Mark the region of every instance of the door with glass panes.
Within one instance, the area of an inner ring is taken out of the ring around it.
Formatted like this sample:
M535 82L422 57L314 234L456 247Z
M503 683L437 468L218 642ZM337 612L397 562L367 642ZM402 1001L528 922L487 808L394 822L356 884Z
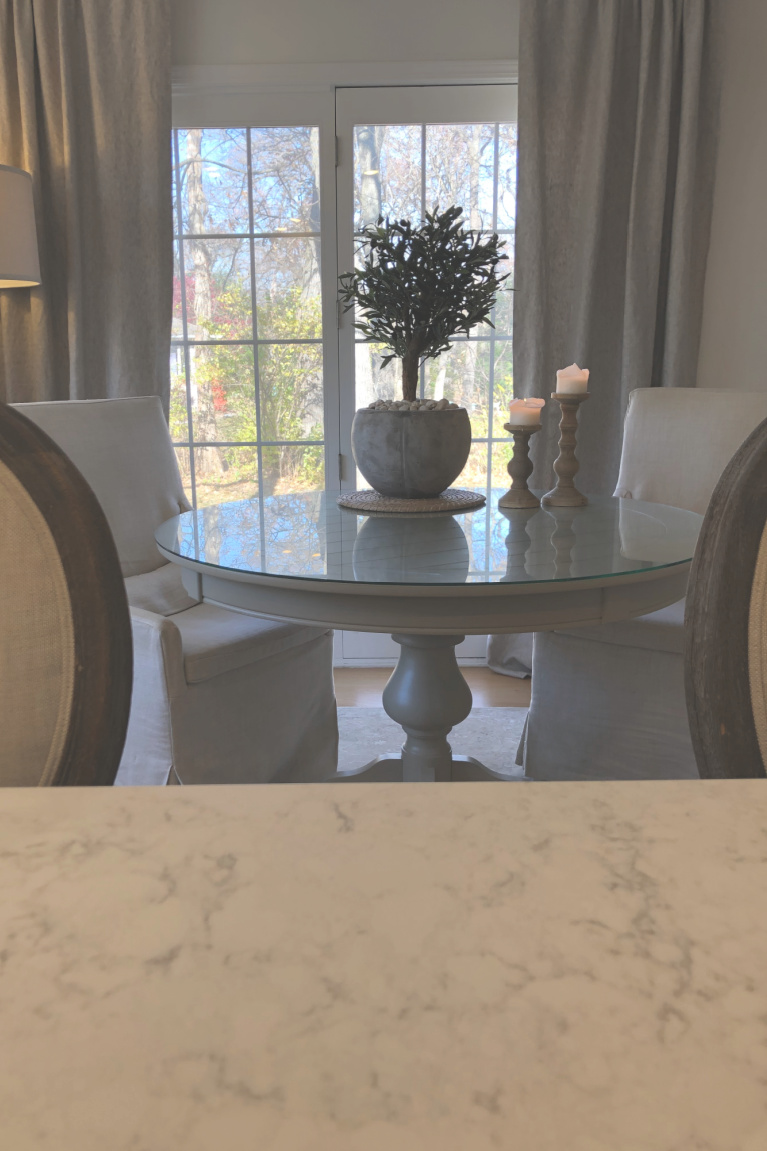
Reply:
M380 216L422 220L425 212L460 204L467 226L486 234L497 232L505 242L509 261L504 270L513 272L516 183L516 85L338 89L336 96L338 272L349 271L359 259L361 230ZM492 317L494 327L483 325L455 341L450 351L420 366L420 396L427 398L447 398L468 407L474 439L469 460L456 485L489 489L508 486L509 436L504 432L505 410L512 396L512 274L500 294ZM359 340L352 312L339 317L340 428L341 482L344 489L368 486L354 466L349 444L354 411L377 398L393 398L400 393L399 361L380 368L385 349ZM388 636L346 632L339 638L337 652L345 662L394 659L399 649ZM470 637L456 650L460 658L482 660L485 652L485 637ZM468 540L474 572L482 569L488 558L479 541Z

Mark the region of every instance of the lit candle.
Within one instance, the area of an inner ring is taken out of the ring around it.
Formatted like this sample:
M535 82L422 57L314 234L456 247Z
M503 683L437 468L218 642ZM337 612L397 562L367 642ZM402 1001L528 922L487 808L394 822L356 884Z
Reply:
M541 410L546 402L542 399L534 398L527 399L514 399L510 405L509 424L517 426L538 426L541 421Z
M560 394L567 393L586 393L588 389L589 370L580 368L575 363L556 373L557 381L556 392Z

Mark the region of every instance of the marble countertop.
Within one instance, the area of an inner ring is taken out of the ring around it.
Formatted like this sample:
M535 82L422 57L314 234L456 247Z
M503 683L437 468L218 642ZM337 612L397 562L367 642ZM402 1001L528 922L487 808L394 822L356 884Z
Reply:
M4 1149L68 1151L764 1151L767 1146L767 787L758 781L714 782L310 786L0 790L0 1129Z

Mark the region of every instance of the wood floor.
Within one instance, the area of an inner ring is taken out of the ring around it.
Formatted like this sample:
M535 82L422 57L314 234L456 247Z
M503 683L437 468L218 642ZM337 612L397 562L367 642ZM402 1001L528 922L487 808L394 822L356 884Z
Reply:
M485 667L462 667L462 671L471 689L474 707L530 707L530 679L518 679L497 674ZM335 686L338 705L342 707L382 707L381 698L383 689L391 674L392 668L335 668L334 672Z

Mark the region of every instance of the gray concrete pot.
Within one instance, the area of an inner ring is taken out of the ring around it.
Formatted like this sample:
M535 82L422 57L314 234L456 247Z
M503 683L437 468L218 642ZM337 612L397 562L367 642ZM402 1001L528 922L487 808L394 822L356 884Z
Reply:
M471 426L467 410L461 408L450 410L409 410L379 411L361 408L355 415L352 427L352 450L357 467L372 487L382 495L408 499L433 498L448 488L462 471L468 458L471 445Z

